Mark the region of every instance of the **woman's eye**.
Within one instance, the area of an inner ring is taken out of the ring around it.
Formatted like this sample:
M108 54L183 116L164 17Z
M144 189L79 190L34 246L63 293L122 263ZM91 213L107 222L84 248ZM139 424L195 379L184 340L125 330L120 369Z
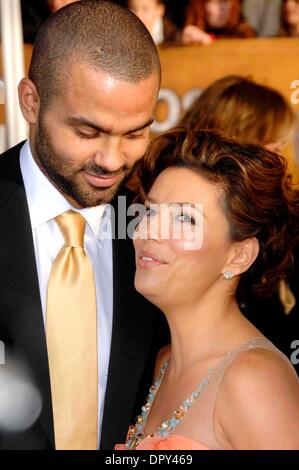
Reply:
M193 225L195 224L195 220L194 217L191 216L186 214L182 214L178 216L177 219L182 222L191 223Z
M145 213L146 217L150 217L156 215L156 211L155 211L151 208L146 208Z

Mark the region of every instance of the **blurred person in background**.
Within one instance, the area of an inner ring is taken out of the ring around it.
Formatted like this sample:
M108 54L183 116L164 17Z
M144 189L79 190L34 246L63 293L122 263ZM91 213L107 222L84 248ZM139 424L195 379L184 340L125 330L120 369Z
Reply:
M23 34L25 43L33 44L35 40L38 31L43 21L45 21L49 15L53 13L61 8L66 5L74 2L79 0L21 0L21 7L23 27Z
M186 15L185 26L183 30L182 40L184 44L200 43L209 45L214 39L229 38L250 38L255 36L255 32L251 26L243 21L241 4L241 0L191 0L186 11Z
M56 12L57 11L63 7L67 5L81 0L47 0L48 5L51 12L52 13Z
M284 0L282 8L282 14L281 12L282 22L282 28L280 32L280 36L299 37L299 0Z
M243 0L243 14L245 19L253 28L256 32L259 37L271 37L276 36L279 31L280 27L281 10L282 0Z
M33 44L38 30L43 22L49 15L49 9L46 0L41 1L39 0L21 0L21 11L22 15L23 31L24 43Z
M182 119L180 124L195 129L216 129L231 137L235 138L242 143L252 143L260 145L273 152L281 153L290 141L295 125L295 115L285 98L277 91L269 87L258 84L251 79L239 76L228 76L218 80L211 84L193 104ZM295 338L294 332L299 325L299 315L298 304L299 294L298 289L299 285L298 256L297 250L294 255L295 265L290 268L287 282L283 281L277 284L274 294L266 300L257 297L249 293L246 286L239 283L238 298L241 309L254 324L282 350L289 356L291 352L290 345ZM298 374L299 370L298 364L294 364Z
M160 45L164 43L168 44L178 42L180 38L180 34L179 31L173 23L165 16L166 10L165 4L163 0L127 0L127 6L145 25L151 34L156 45Z
M291 138L295 122L295 117L292 109L282 95L274 89L259 84L248 78L240 76L227 76L212 83L195 101L182 119L181 124L196 128L217 129L229 136L237 139L241 142L248 142L264 146L271 151L279 153L284 150Z

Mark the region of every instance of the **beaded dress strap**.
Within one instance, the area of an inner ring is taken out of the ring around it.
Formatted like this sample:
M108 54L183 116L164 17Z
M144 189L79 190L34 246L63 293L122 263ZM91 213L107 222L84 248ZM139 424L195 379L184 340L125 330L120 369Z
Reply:
M168 366L168 361L163 364L157 380L150 388L146 403L142 408L141 415L137 416L135 426L130 426L126 444L128 449L134 449L145 439L154 435L158 435L164 438L168 436L181 421L208 384L211 376L215 369L215 368L208 369L208 375L200 382L196 388L182 403L179 408L174 411L169 419L162 422L160 426L154 434L146 436L144 431L151 408L164 377Z

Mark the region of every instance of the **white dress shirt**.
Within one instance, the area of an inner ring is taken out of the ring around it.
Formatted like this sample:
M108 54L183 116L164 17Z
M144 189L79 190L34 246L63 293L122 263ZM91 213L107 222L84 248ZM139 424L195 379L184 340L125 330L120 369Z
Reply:
M100 441L104 402L107 380L112 330L113 302L113 275L112 252L111 225L111 220L109 206L102 205L80 210L73 207L53 185L42 172L33 159L28 140L22 148L20 154L20 165L29 208L34 245L39 285L44 322L46 318L46 303L47 287L52 264L64 243L63 236L54 219L65 211L72 210L79 212L85 218L86 222L84 241L85 250L92 264L94 272L96 292L97 312L98 365L98 406L99 440Z

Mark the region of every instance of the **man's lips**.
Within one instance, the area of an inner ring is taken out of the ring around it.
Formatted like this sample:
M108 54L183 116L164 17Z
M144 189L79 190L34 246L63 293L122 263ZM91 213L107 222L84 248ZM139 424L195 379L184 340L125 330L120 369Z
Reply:
M137 266L140 268L144 269L148 269L155 266L160 266L168 264L165 260L151 253L147 252L142 252L138 255L137 260Z
M115 176L111 177L105 177L95 176L83 171L83 174L87 182L91 185L95 187L102 188L108 188L115 185L118 182L121 177L121 175L119 174Z

